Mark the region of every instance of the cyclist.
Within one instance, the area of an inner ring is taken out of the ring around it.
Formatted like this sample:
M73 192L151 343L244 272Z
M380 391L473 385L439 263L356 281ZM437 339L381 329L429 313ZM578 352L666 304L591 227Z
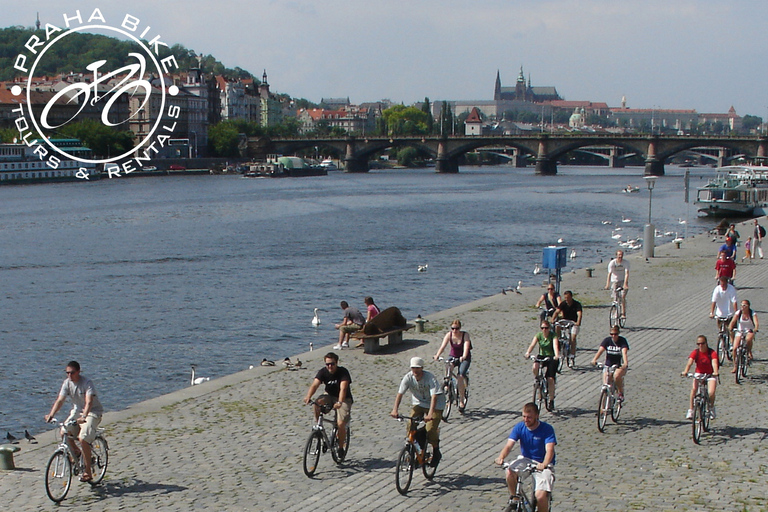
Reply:
M534 376L538 375L539 365L543 363L546 367L546 376L550 393L549 409L554 410L555 387L557 367L557 361L560 357L559 348L558 344L555 339L555 334L552 332L551 325L546 319L540 323L541 332L536 334L526 352L524 357L529 358L533 350L538 346L538 353L539 357L550 357L551 359L545 362L534 361L533 366L533 372Z
M626 304L626 295L628 291L628 283L630 266L629 262L624 260L624 253L621 249L616 252L616 257L609 262L607 279L605 289L611 289L611 296L613 301L621 300L623 314L622 317L626 318L627 309ZM617 297L616 287L623 287L621 298Z
M71 398L73 407L65 423L76 418L76 424L61 428L66 429L68 434L67 441L73 453L77 455L80 453L74 440L73 436L77 435L80 443L85 467L79 481L88 482L92 480L91 457L91 445L97 436L97 429L102 419L103 409L96 393L95 387L92 381L80 373L80 364L76 361L70 361L67 365L65 371L68 377L64 381L57 397L48 415L43 418L49 423L65 402L67 397Z
M715 265L716 275L716 281L722 276L728 277L730 283L733 284L736 272L736 265L735 261L726 255L725 251L720 251Z
M469 334L461 329L461 320L455 319L452 323L449 331L445 336L442 343L433 359L437 360L449 343L450 345L450 356L453 366L459 366L458 378L459 412L463 413L465 409L464 395L467 383L467 374L471 361L471 350L472 346Z
M537 472L532 473L534 480L534 491L537 504L536 510L540 512L547 512L549 508L549 496L553 490L554 476L554 467L556 460L555 447L557 443L554 428L547 423L539 421L539 410L535 403L526 403L522 412L523 420L514 426L504 446L495 461L496 465L501 465L509 454L516 442L520 442L522 456L530 459L537 463ZM506 475L507 484L511 495L515 494L518 477L517 473L508 469Z
M334 402L333 408L337 410L337 432L339 456L343 458L345 454L343 450L346 440L346 426L350 420L353 401L351 390L351 375L345 367L338 366L338 355L333 352L329 352L324 356L325 366L318 371L304 398L304 403L308 404L315 392L321 384L325 384L325 392ZM320 415L320 407L315 403L314 408L314 414L316 423Z
M735 287L728 283L728 278L724 276L720 276L718 284L713 291L711 302L710 319L716 316L720 318L726 318L729 323L737 308L737 295ZM734 335L733 331L729 329L729 337L732 345L734 341Z
M686 376L695 361L695 373L702 374L712 375L708 379L707 384L709 395L709 409L710 419L715 419L716 415L715 406L715 396L717 384L717 378L719 374L719 362L716 350L709 348L707 342L707 338L703 335L698 335L696 342L697 348L693 350L689 356L685 369L681 373L682 376ZM686 419L692 419L694 398L698 390L699 380L693 379L692 389L690 396L689 408L686 415Z
M737 365L736 352L742 340L742 332L746 332L744 339L746 346L748 359L752 360L752 347L755 334L759 327L759 321L756 313L751 308L750 300L741 300L740 309L736 312L731 320L729 327L733 333L735 330L732 357L734 365L732 373L736 373Z
M610 330L610 335L602 341L592 361L592 365L596 365L599 358L605 351L606 357L604 365L603 383L607 384L608 367L615 365L619 367L615 370L614 377L614 381L619 394L618 401L624 401L624 380L628 367L628 354L629 346L627 341L620 333L619 326L613 326Z
M563 293L564 300L559 305L554 317L555 321L560 315L564 319L574 322L570 329L570 354L562 355L567 358L568 366L572 368L575 366L576 343L576 339L580 329L583 311L581 303L573 299L572 291L568 290ZM560 336L560 327L556 326L557 335Z
M406 391L410 390L412 397L412 417L423 416L427 431L427 441L435 448L430 465L436 468L442 456L439 447L439 426L442 416L442 412L445 406L445 398L441 383L432 373L423 369L424 361L421 357L413 357L410 361L411 371L405 375L401 381L392 411L391 416L397 419L399 406Z
M547 311L542 311L540 315L540 321L547 320L551 321L553 316L562 300L559 294L555 290L555 285L550 283L547 287L547 291L540 297L535 306L538 308L544 303Z

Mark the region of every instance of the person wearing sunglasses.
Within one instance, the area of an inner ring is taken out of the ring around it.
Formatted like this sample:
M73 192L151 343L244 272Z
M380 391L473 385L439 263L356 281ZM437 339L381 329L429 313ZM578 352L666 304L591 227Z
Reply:
M627 341L620 333L619 325L611 327L609 336L602 341L592 361L592 366L596 365L598 360L603 353L607 354L604 364L603 384L607 383L607 376L608 368L612 366L618 366L614 374L614 381L619 394L619 400L624 402L624 380L628 367L628 354L629 346Z
M707 337L703 335L698 335L696 342L696 348L690 354L686 365L681 375L686 376L695 362L695 373L710 375L707 381L709 396L709 413L710 419L716 419L715 400L715 396L719 371L719 363L717 351L708 347ZM689 408L686 415L686 419L692 419L694 398L697 392L699 384L699 379L693 379L692 388L690 397Z
M103 408L97 396L94 384L91 380L80 373L80 364L76 361L71 361L67 364L65 372L67 376L49 413L44 418L46 422L50 422L62 406L68 397L70 397L73 407L67 419L62 426L72 437L67 437L70 448L75 455L80 453L74 441L74 436L78 436L85 466L83 472L80 476L80 481L87 482L92 479L91 464L91 445L97 436L97 430L102 418ZM63 425L76 418L76 423L67 427Z
M555 285L550 283L547 287L547 291L540 297L535 306L538 308L544 303L546 310L543 310L540 314L540 321L547 320L552 321L554 315L562 300L560 294L556 292Z
M471 361L471 351L472 345L469 334L461 329L461 320L455 319L452 323L449 331L445 336L442 343L434 356L434 360L437 361L444 350L450 343L450 347L449 359L452 363L454 367L458 365L458 376L459 412L463 413L465 409L464 396L467 380L467 375Z
M338 429L337 434L340 456L344 458L343 447L346 441L346 425L350 421L353 399L351 389L351 375L345 367L338 366L339 356L333 352L329 352L324 357L325 365L316 374L303 400L305 405L309 403L312 397L321 384L325 384L325 392L334 402L333 408L337 410L337 421ZM320 417L320 407L315 403L314 408L315 422Z
M525 358L529 358L534 349L538 346L538 354L539 358L545 358L549 357L550 361L543 361L535 360L533 364L533 372L534 376L538 375L539 365L542 364L546 366L546 376L550 393L550 398L549 409L554 410L555 387L557 367L557 360L562 356L559 352L559 347L549 321L545 320L540 323L540 331L534 336L532 341L525 354Z

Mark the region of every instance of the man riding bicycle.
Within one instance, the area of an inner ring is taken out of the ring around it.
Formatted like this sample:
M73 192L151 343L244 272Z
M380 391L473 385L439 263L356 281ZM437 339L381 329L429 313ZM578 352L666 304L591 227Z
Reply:
M603 384L607 384L608 378L608 369L612 366L618 366L614 373L614 381L619 394L618 400L624 402L624 380L628 367L628 352L629 348L627 340L622 336L620 336L620 330L618 326L613 326L610 330L610 335L602 341L592 361L592 365L596 365L599 358L603 353L606 353L606 358L604 363Z
M554 410L555 387L557 368L557 360L561 357L558 344L555 339L555 335L552 331L551 324L545 320L540 323L541 332L535 335L525 354L525 358L529 358L533 350L538 346L538 354L540 358L545 358L549 357L550 361L534 361L532 369L534 376L538 375L539 365L542 364L546 366L546 375L550 397L549 410Z
M78 435L85 468L79 479L84 482L92 481L91 456L92 452L91 446L97 435L97 430L102 418L103 408L97 396L93 382L80 373L80 364L76 361L70 361L67 365L65 371L68 377L64 381L57 397L48 415L43 416L46 422L50 422L65 402L67 397L71 398L73 407L67 419L61 427L68 432L67 441L72 451L76 455L80 453L72 436ZM66 422L76 419L76 424L65 426Z
M621 249L616 252L616 257L609 262L607 279L605 287L606 290L611 289L611 296L613 301L621 301L623 316L625 319L627 313L626 296L628 289L628 283L630 266L629 262L624 260L624 253ZM617 297L617 288L622 287L621 297Z
M696 342L697 348L690 354L685 368L680 374L686 377L691 367L695 362L695 373L700 374L712 375L707 379L707 384L709 395L709 409L710 419L715 419L716 415L715 406L715 396L719 371L719 362L716 350L709 348L707 342L707 338L703 335L698 335ZM692 388L690 396L689 408L686 414L686 419L692 419L694 399L699 387L699 379L693 379Z
M559 304L554 316L555 321L559 316L574 323L570 328L570 353L562 356L568 358L568 366L572 368L575 366L576 343L576 339L580 329L583 311L581 303L573 299L572 291L568 290L563 293L564 300ZM557 334L559 337L561 328L560 326L556 326Z
M523 420L514 426L504 446L495 461L496 465L501 465L509 454L516 442L520 441L521 454L537 463L536 472L532 473L534 480L534 491L536 499L536 510L540 512L547 512L549 508L549 497L553 489L554 477L554 467L556 460L555 447L557 443L554 428L547 423L539 421L539 409L533 402L525 404L522 412ZM511 495L514 495L517 485L518 476L516 472L507 469L506 476L507 485Z
M321 384L325 384L325 392L334 402L333 408L337 410L337 432L339 456L343 459L345 455L343 448L346 441L346 425L350 422L353 400L351 389L351 377L349 371L344 367L338 366L338 355L330 351L324 356L325 366L318 371L304 399L304 403L308 404L315 392ZM317 421L321 412L319 406L315 403L314 408L315 421Z
M410 361L411 371L405 375L401 381L394 405L390 415L394 418L398 418L398 408L406 391L410 390L412 397L412 417L422 416L426 423L427 441L435 448L430 465L436 468L441 458L441 453L439 449L439 425L446 402L441 383L432 373L423 369L424 361L421 357L413 357Z
M737 295L735 287L729 283L727 277L721 276L718 284L713 291L711 301L710 318L718 317L719 318L724 318L727 326L730 322L732 317L737 309ZM730 343L733 344L733 331L729 329L729 333Z

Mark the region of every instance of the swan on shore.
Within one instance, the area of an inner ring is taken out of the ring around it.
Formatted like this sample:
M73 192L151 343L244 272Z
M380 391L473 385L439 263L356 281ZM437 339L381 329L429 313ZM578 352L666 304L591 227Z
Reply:
M191 384L192 386L202 384L203 382L210 381L210 377L197 377L196 379L196 365L192 364L191 367L192 372L191 379Z

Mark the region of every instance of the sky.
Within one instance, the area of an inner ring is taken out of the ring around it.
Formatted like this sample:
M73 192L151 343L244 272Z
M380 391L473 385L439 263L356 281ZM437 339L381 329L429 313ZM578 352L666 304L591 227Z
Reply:
M554 86L564 99L607 103L611 107L619 107L624 96L629 108L694 109L701 113L725 113L732 105L739 115L751 114L768 119L768 67L765 63L768 40L768 3L764 0L335 0L141 0L121 1L29 0L3 12L2 26L32 26L39 11L41 22L63 27L64 15L73 16L78 9L85 21L97 7L110 26L119 26L127 14L139 19L142 29L150 27L147 37L159 35L169 46L178 43L205 55L211 54L228 67L240 66L259 78L266 69L271 90L319 103L322 98L349 98L353 104L384 99L408 105L421 100L492 100L496 72L500 73L503 86L514 86L521 67L533 86Z

